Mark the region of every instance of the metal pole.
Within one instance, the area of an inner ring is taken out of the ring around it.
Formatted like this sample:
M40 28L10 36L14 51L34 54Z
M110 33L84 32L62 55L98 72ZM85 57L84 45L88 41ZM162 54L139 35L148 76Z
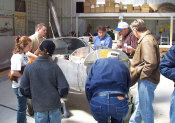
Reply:
M76 14L76 37L78 37L78 14Z
M70 11L71 15L71 33L73 30L72 25L73 27L72 20L72 0L71 1L71 13Z
M170 46L172 46L173 34L173 16L171 16L170 25Z
M25 21L25 25L26 29L25 30L25 34L28 35L28 11L29 13L28 6L28 0L25 1L26 10L26 14L25 18L26 20Z
M55 39L54 33L53 30L51 23L51 19L50 12L50 8L49 11L49 26L50 26L53 37Z
M57 31L59 36L62 36L61 29L58 18L54 5L53 0L48 0L49 2L49 4L52 14L56 27Z

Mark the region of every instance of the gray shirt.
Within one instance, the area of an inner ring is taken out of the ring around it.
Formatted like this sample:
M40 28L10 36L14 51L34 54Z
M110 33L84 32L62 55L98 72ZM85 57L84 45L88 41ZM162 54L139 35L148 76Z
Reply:
M23 95L27 97L31 97L33 106L35 112L41 112L45 111L58 109L61 105L60 98L61 97L68 94L69 86L65 77L58 65L57 65L54 63L52 63L46 58L40 56L33 62L35 63L28 64L25 69L22 77L20 86L20 90Z

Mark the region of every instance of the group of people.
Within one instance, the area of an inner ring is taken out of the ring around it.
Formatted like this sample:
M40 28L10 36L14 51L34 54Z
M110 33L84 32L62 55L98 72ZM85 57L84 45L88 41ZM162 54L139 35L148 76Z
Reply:
M129 56L133 56L134 53L137 46L137 40L138 40L136 36L133 33L128 24L129 23L124 22L120 22L119 21L118 26L115 30L119 32L119 33L122 37L122 42L121 42L122 44L121 45L117 45L116 49L122 49L122 51L126 53ZM100 26L97 28L97 32L98 34L94 40L94 50L101 48L112 48L112 44L113 44L112 40L115 40L115 37L113 32L111 31L109 26Z
M129 123L141 123L142 121L145 123L154 123L154 112L152 104L154 99L154 92L160 80L160 72L166 77L174 81L175 81L174 71L175 61L175 46L172 46L170 50L166 53L163 59L160 64L160 59L159 46L156 40L149 30L147 30L145 23L142 19L137 19L132 22L130 26L125 22L120 22L117 29L122 36L122 47L125 47L125 52L128 53L133 54L133 58L131 64L130 73L123 63L114 58L98 59L92 66L89 71L85 87L87 98L90 104L91 113L96 120L100 123L106 123L110 120L113 123L122 123L122 118L127 114L128 110L128 106L126 102L126 94L128 93L129 87L133 86L138 81L138 93L136 97L135 104L135 110L130 118ZM111 48L112 42L110 37L106 34L104 29L100 26L97 30L98 34L94 41L94 49L97 49L98 46L103 46ZM170 111L170 123L174 123L175 119L175 90L172 95Z
M61 123L62 114L61 111L61 105L60 98L67 95L69 90L69 86L67 81L59 66L54 63L50 60L55 49L55 45L53 41L44 39L47 31L46 25L42 23L36 25L35 34L29 37L25 36L18 36L15 40L15 45L11 59L11 76L18 78L12 81L12 87L17 98L18 103L17 116L17 123L27 123L26 114L27 106L27 102L29 102L28 110L31 115L34 113L36 123L57 123L55 122ZM28 65L29 58L32 58L36 56L36 60L32 63ZM37 56L33 53L38 50ZM26 66L23 72L22 67ZM32 100L27 100L27 98Z
M120 22L117 29L123 38L122 46L125 47L125 52L134 55L131 64L130 71L121 61L117 60L115 53L111 53L107 58L97 60L91 67L88 73L85 86L85 92L90 105L91 112L95 120L96 120L100 123L108 123L109 119L113 123L122 123L123 117L127 114L128 110L127 94L131 86L138 82L138 94L136 98L135 105L136 108L130 119L129 123L141 123L142 121L145 123L154 123L154 112L152 104L154 99L154 92L160 80L160 72L166 77L175 81L174 75L175 47L174 45L167 53L160 64L160 60L159 45L154 37L146 27L145 22L141 19L137 19L132 22L130 26L125 22ZM55 49L55 45L53 41L44 38L47 27L43 23L36 26L36 31L34 35L30 37L24 36L15 38L15 46L11 60L11 75L17 77L17 81L12 81L12 87L17 97L18 102L17 123L26 123L27 98L31 98L34 111L35 121L37 123L61 123L61 111L60 109L61 105L60 98L67 95L69 90L69 86L60 68L50 60ZM112 47L112 38L106 34L106 28L100 25L97 30L98 34L94 41L94 49L96 50L100 46L104 46L110 48ZM171 123L175 122L175 93L173 91L170 114L170 119ZM36 60L32 63L28 65L28 58L36 56ZM38 49L38 56L32 54ZM26 66L23 73L21 72L22 66Z

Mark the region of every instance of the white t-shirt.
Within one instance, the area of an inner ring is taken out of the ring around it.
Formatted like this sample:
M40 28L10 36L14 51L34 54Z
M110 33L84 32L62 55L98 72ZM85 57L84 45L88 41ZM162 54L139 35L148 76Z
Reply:
M28 58L26 54L22 53L23 54L13 54L13 56L11 58L11 70L21 71L21 67L26 65L28 61ZM14 81L12 83L12 88L18 88L19 87L21 78L18 78L17 82L18 80L18 83Z

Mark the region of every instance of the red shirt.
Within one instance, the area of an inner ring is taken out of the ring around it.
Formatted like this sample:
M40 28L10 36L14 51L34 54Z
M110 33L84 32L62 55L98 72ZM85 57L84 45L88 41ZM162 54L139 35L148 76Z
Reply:
M130 46L134 48L135 50L137 46L137 39L133 33L132 31L129 31L127 35L125 37L121 37L123 38L122 41L122 49L123 49L127 46ZM128 45L126 45L126 44L127 44Z

